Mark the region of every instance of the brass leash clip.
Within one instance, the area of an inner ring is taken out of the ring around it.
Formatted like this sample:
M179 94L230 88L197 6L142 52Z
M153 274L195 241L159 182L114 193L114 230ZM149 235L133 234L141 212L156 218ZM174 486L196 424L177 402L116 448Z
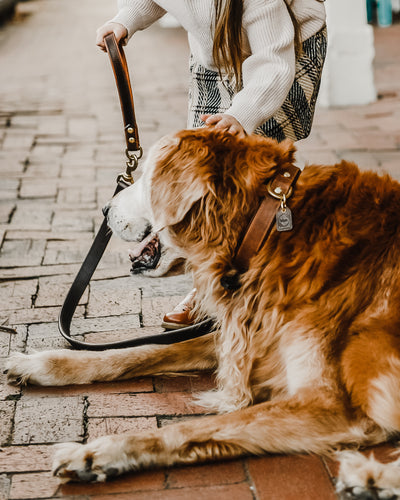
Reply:
M127 149L125 151L126 156L128 160L126 163L126 170L124 173L120 173L117 178L117 183L123 182L124 184L129 185L134 183L134 180L132 174L136 169L138 165L139 159L141 159L143 155L143 151L141 147L137 152L133 153Z

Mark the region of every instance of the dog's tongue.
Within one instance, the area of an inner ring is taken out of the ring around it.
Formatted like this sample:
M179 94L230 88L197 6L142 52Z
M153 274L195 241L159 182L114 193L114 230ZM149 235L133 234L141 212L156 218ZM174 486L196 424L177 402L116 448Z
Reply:
M132 263L131 272L132 274L136 274L141 272L147 269L154 269L157 265L160 258L161 252L161 247L160 242L158 237L156 233L151 233L138 245L134 249L129 251L129 257Z

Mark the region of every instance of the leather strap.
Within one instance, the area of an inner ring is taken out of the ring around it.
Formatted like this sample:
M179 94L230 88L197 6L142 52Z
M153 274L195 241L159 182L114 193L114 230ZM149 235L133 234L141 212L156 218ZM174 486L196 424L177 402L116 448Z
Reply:
M172 344L201 336L211 332L214 324L212 320L205 320L193 326L173 331L111 343L86 343L71 336L71 324L76 308L94 273L111 237L111 233L104 218L101 226L67 294L60 312L58 324L60 333L74 348L97 351L138 346L149 344ZM140 150L137 127L134 114L133 99L125 56L122 48L118 47L114 34L107 36L105 40L107 49L116 79L124 122L128 151ZM127 174L118 176L117 186L115 190L114 195L131 184L131 177L127 170ZM131 125L134 132L129 131ZM127 168L131 167L127 162ZM133 159L127 155L129 160Z
M235 266L238 271L243 272L249 268L249 263L252 257L257 254L265 242L275 224L276 214L281 204L281 199L284 195L288 198L300 174L301 170L292 164L279 169L273 179L268 185L266 189L266 195L263 199L257 211L249 225L243 237L234 259Z
M123 49L116 41L115 35L112 33L105 37L104 41L109 55L118 91L123 118L126 143L128 151L136 151L140 150L139 135L135 115L132 90L127 63Z

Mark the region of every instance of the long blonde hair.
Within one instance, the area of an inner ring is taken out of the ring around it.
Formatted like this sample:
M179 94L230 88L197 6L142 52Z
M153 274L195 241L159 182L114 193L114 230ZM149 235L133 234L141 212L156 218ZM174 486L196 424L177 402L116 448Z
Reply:
M240 87L242 75L243 47L242 27L243 9L243 0L214 0L215 14L215 18L213 48L213 56L214 62L220 73L225 72L229 75L235 77L237 87ZM290 6L292 0L284 0L285 2L295 30L295 37L294 42L297 55L301 53L302 48L299 25ZM316 0L320 2L325 0Z

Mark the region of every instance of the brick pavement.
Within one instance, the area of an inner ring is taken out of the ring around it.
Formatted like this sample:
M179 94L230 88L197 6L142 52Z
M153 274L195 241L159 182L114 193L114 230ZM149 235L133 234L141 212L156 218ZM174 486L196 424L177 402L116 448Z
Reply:
M119 105L108 59L94 47L94 29L113 14L114 3L103 0L37 0L20 3L18 17L0 29L0 270L0 322L15 327L15 335L0 331L0 367L11 350L24 352L66 346L58 333L56 322L62 300L86 252L101 219L99 209L113 190L115 176L122 168L124 158ZM192 392L212 387L212 375L149 378L90 386L58 388L17 388L5 385L5 376L0 372L0 499L78 498L83 499L172 499L207 498L251 500L334 499L332 480L336 473L335 465L314 457L264 457L191 467L145 472L103 485L72 485L60 487L49 471L53 443L68 440L81 441L109 433L156 428L182 418L192 418L202 410L190 405ZM374 104L357 108L318 110L313 135L299 146L298 162L334 162L342 158L356 160L362 167L388 172L400 180L400 71L398 45L400 25L376 31L376 82L381 98ZM114 239L77 311L73 333L92 341L128 337L133 327L145 334L159 329L160 315L184 295L190 287L190 278L183 276L155 279L128 276L127 245ZM138 35L126 50L134 83L136 109L144 150L165 132L185 127L187 48L184 33L178 29L163 30L156 26ZM392 447L380 447L383 456Z

